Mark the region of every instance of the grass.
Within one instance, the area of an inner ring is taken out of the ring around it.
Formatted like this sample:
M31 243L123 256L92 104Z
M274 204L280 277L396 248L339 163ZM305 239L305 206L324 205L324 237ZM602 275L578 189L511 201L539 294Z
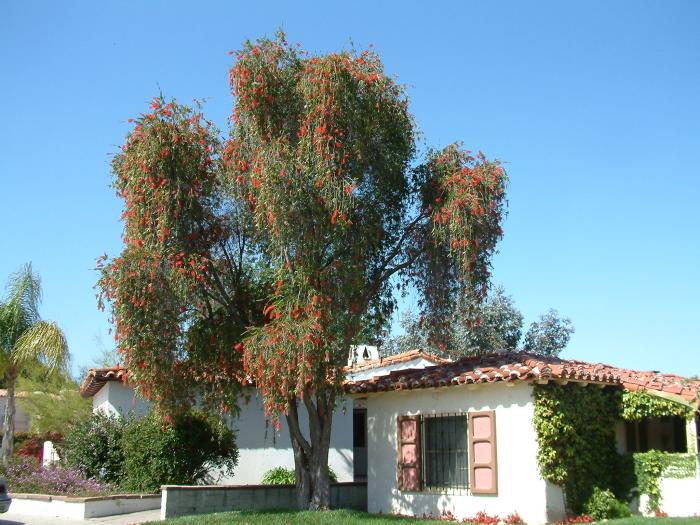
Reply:
M172 518L157 524L174 525L342 525L387 525L438 524L435 520L371 514L363 512L347 510L335 510L326 512L294 511L237 511ZM634 517L607 521L605 525L700 525L700 517L686 518L644 518L638 516Z
M606 522L606 525L696 525L700 524L700 518L644 518L640 516L633 516L630 518L622 518L618 520L610 520Z
M429 524L436 525L436 520L409 518L394 516L370 514L364 512L348 510L333 510L325 512L299 511L239 511L178 517L166 520L156 524L179 525L355 525L359 524L378 525L398 525Z

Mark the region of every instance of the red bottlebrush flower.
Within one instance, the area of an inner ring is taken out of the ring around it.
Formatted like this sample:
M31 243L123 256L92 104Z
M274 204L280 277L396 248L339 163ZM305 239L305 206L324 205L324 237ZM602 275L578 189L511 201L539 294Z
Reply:
M336 221L339 215L339 212L336 208L331 218L331 224L335 224Z

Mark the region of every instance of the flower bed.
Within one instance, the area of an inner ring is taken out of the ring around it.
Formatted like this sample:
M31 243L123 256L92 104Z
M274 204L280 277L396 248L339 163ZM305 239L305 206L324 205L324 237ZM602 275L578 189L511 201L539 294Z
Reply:
M101 496L115 493L115 488L110 485L91 478L86 479L80 472L74 469L56 466L43 467L33 458L17 458L6 467L0 469L0 473L5 479L11 493L48 494L66 496Z

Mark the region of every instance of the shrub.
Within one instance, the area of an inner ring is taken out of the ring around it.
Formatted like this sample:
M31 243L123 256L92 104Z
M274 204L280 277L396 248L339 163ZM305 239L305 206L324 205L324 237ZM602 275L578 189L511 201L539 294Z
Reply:
M45 441L51 441L55 444L61 443L63 439L61 433L47 432L44 435L24 433L21 440L15 439L15 454L18 456L33 457L37 458L41 461L43 453L43 445Z
M295 470L282 467L276 467L265 472L261 481L262 485L294 485L296 482ZM333 470L329 466L329 478L331 483L337 483L337 476Z
M69 428L59 449L59 454L67 466L77 469L87 478L93 478L116 484L121 481L124 458L122 446L122 437L124 432L125 424L121 418L97 412L89 419L76 422Z
M609 490L605 490L595 487L591 496L588 501L584 504L584 509L585 513L591 516L594 520L599 521L605 519L612 519L628 517L632 514L626 504L616 499L613 493Z
M131 422L126 426L122 440L124 459L124 474L121 486L127 490L150 492L157 491L163 484L192 484L207 480L207 474L211 468L220 468L224 474L231 474L237 462L238 454L233 433L223 422L202 413L192 413L173 417L163 417L154 412L144 418Z
M36 459L27 457L16 458L4 467L0 467L0 473L6 480L13 493L30 493L77 496L92 496L109 494L113 492L113 488L108 484L100 482L94 479L87 479L76 469L55 466L49 467L41 467Z

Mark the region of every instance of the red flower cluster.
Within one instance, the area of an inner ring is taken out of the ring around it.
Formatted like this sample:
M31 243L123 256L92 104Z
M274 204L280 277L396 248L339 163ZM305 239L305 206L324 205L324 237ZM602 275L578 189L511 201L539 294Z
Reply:
M586 523L591 523L594 521L592 517L588 515L580 515L576 516L569 516L563 520L556 523L563 525L575 524Z

